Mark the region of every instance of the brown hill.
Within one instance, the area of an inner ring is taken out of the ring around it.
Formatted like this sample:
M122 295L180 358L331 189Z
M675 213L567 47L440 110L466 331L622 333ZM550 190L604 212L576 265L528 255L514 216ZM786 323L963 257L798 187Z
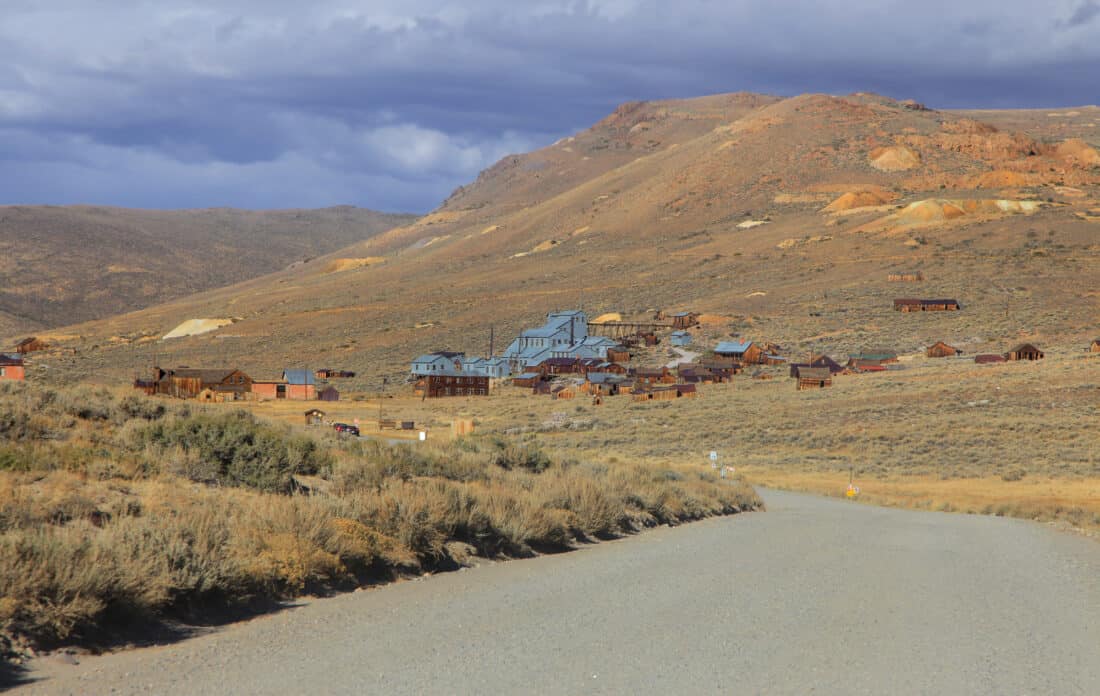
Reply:
M787 99L740 94L625 106L587 131L530 154L508 157L456 192L436 212L315 261L229 287L68 330L79 355L54 357L50 375L126 375L158 353L163 363L236 363L264 373L288 365L331 365L359 371L361 387L406 372L410 356L443 347L484 353L491 325L498 337L511 335L552 308L582 305L593 316L610 311L636 317L657 308L690 308L732 319L713 331L775 340L794 350L854 351L868 344L915 348L949 333L996 345L1023 330L1074 341L1086 315L1096 316L1096 297L1079 280L1098 277L1097 226L1087 211L1096 207L1100 174L1079 144L1064 147L1041 132L1007 131L964 114L916 109L885 97L863 94L844 97L808 95ZM885 275L896 269L919 269L936 281L927 288L934 297L958 297L967 311L922 321L898 320ZM129 344L144 335L160 335L188 318L239 317L230 328L135 349ZM904 215L884 218L881 204L835 216L820 208L841 193L870 191L899 209L920 202ZM886 172L872 165L873 152L903 147L914 155L910 169ZM1026 183L1027 190L977 191L999 182ZM1044 207L1016 206L1013 201L1041 201ZM1013 299L1013 312L1005 316L1006 295ZM991 172L1020 172L1016 179Z
M110 316L263 275L319 254L326 253L412 220L414 216L389 214L349 207L314 210L254 211L225 209L162 211L80 206L0 206L0 275L5 281L0 289L0 335L47 328Z

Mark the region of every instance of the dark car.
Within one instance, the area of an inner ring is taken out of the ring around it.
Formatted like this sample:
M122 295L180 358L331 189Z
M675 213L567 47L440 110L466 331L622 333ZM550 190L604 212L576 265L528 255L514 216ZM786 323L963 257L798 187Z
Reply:
M346 434L352 436L359 436L360 432L357 426L344 423L336 423L332 426L336 432Z

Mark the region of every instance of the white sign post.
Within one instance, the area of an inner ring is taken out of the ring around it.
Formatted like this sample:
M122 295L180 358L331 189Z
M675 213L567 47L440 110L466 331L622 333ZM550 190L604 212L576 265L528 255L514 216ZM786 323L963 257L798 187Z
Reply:
M419 441L425 441L426 439L426 432L424 431L419 431Z
M718 451L710 451L709 456L712 468L718 468Z

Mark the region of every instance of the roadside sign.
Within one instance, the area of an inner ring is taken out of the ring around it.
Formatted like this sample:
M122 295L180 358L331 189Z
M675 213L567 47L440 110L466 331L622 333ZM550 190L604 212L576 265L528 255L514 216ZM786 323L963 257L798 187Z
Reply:
M846 497L850 498L854 498L858 496L860 492L860 488L850 483L845 493Z
M421 441L425 441L426 439L426 432L424 431L419 431L419 440Z
M717 451L711 451L709 454L709 459L712 461L717 461L718 459L718 455Z

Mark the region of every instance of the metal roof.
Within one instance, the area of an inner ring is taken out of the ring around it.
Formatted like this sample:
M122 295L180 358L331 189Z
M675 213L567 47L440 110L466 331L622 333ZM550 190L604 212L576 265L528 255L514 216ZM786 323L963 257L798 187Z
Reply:
M290 385L315 385L314 374L308 370L299 369L293 370L283 370L283 379Z
M717 353L745 353L752 344L751 341L740 342L725 341L718 343L714 350Z

